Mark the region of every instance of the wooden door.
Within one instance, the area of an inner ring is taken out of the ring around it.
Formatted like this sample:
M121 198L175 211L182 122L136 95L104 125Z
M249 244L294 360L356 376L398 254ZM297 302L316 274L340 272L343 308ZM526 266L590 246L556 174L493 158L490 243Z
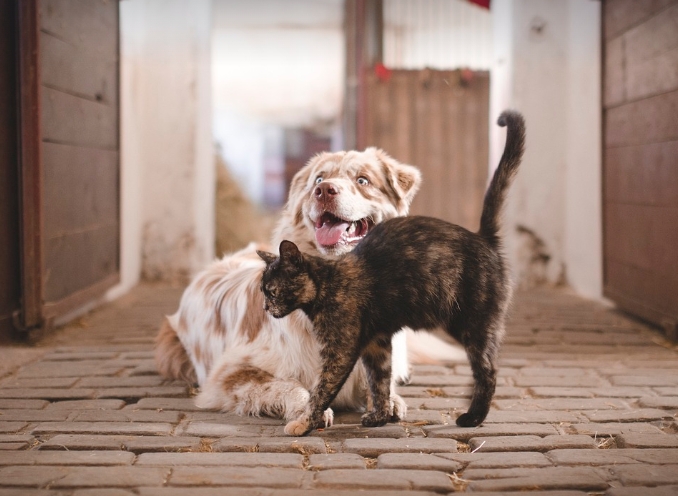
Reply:
M678 71L678 0L631 2L623 0L608 0L603 3L604 46L604 293L623 309L663 327L676 339L678 316Z
M18 11L20 136L19 155L22 307L18 325L25 331L44 328L54 320L100 296L119 280L119 94L119 17L117 0L23 0L16 2Z
M375 74L368 74L366 84L365 135L359 140L363 146L379 146L397 160L417 166L423 174L423 184L412 205L411 213L435 216L458 224L472 230L477 230L488 176L489 132L489 76L488 72L452 71L425 70L394 70L379 77Z

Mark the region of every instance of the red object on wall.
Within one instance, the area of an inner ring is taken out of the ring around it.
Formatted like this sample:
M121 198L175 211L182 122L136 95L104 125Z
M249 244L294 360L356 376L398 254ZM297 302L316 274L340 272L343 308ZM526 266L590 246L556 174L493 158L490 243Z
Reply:
M382 63L375 64L375 73L378 79L383 82L388 82L392 75L392 70L388 68Z
M469 0L469 2L477 5L481 7L485 8L489 10L490 8L490 1L492 0Z

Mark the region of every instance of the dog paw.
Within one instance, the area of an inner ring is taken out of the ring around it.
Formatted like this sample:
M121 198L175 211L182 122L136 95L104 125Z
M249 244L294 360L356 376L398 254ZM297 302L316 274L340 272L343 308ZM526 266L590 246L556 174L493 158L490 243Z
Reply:
M330 427L333 425L334 417L333 409L329 408L323 413L323 419L325 427L326 428Z
M477 417L469 414L469 413L465 413L461 415L456 419L456 424L460 427L475 427L481 424L485 417Z
M392 394L390 397L389 408L389 413L391 418L395 420L405 420L407 413L407 404L400 396L396 394Z
M284 429L285 434L292 436L302 436L309 432L311 428L308 417L304 415L302 418L288 422Z
M377 427L385 425L389 421L389 416L386 414L387 412L372 411L365 414L361 417L361 422L363 426L368 427Z

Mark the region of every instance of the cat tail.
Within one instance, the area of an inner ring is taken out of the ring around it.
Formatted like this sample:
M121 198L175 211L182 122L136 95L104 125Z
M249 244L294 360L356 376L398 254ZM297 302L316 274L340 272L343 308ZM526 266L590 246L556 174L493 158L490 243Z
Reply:
M525 122L521 114L515 111L508 110L501 113L497 122L500 127L507 127L507 137L503 154L485 196L481 218L479 234L495 247L500 245L499 232L501 215L508 188L520 164L524 150L525 134Z

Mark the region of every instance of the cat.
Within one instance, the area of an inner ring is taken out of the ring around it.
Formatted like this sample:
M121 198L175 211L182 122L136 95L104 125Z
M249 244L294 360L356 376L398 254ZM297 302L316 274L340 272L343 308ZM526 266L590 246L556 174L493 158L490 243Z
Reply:
M280 318L299 308L313 321L313 330L321 344L322 371L304 414L286 424L285 433L289 435L303 435L324 424L323 415L360 357L367 372L371 400L360 422L367 427L381 426L389 421L389 393L392 335L405 326L417 329L430 329L441 327L465 347L473 373L474 387L469 409L455 420L459 427L473 427L482 423L488 414L496 385L498 354L504 332L504 322L511 298L508 268L503 256L500 234L500 217L508 188L519 166L524 149L525 127L523 116L516 111L504 111L497 123L508 128L504 152L485 195L479 232L473 233L459 226L434 218L419 216L393 218L374 227L353 251L334 259L326 259L302 253L292 241L281 241L278 255L261 251L256 252L266 263L261 282L265 308L273 317ZM364 178L360 187L370 188L369 178Z

